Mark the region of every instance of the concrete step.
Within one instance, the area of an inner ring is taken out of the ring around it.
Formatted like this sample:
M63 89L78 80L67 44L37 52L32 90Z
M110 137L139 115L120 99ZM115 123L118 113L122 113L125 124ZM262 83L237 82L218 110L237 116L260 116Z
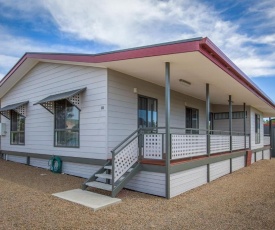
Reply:
M112 191L112 185L99 182L94 181L86 183L87 186L101 189L103 190Z
M107 165L109 166L104 166L104 169L112 170L112 165Z
M95 174L96 177L101 178L108 179L112 179L112 175L108 174Z

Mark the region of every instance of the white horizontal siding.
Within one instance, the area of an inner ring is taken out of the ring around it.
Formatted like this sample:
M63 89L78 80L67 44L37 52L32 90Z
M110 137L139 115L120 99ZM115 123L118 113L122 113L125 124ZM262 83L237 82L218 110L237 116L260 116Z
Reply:
M103 159L107 159L107 70L98 68L79 66L48 63L38 63L35 67L24 76L1 100L1 107L23 101L29 101L27 108L27 113L25 129L25 146L10 145L10 130L7 129L8 132L6 136L1 138L1 146L2 150L43 154L64 156L81 157L86 158ZM33 105L33 104L50 95L56 94L85 87L88 89L82 94L80 118L80 148L62 148L53 146L54 140L54 116L40 105ZM2 121L9 127L10 121L2 116Z
M48 164L49 160L45 159L33 158L32 156L30 159L30 165L33 166L41 168L49 169L50 168Z
M240 169L244 167L245 167L245 156L240 156L242 157L237 157L232 159L232 172Z
M163 173L149 172L145 171L141 171L130 180L125 187L126 188L141 192L155 195L165 197L166 190L165 187L165 174Z
M94 174L101 166L95 165L85 164L69 162L63 162L62 165L62 172L66 174L77 176L79 177L88 178Z
M270 149L266 149L265 151L264 149L264 156L263 154L264 158L265 159L270 159Z
M251 164L255 163L255 153L252 153L251 162Z
M7 155L6 154L6 158L7 160L15 162L20 163L26 164L27 162L27 157L21 156Z
M258 151L260 152L256 152L256 161L262 160L262 151Z
M212 181L218 178L230 173L230 160L226 160L224 161L218 162L211 164L210 165L210 181Z
M202 185L207 183L207 166L203 166L199 167L184 171L171 174L170 179L170 196L173 197Z

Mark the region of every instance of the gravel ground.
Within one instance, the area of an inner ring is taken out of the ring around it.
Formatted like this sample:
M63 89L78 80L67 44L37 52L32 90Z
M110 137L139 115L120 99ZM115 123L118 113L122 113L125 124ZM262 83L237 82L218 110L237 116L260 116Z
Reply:
M0 160L0 229L212 229L275 229L275 159L259 161L249 167L241 169L234 173L223 177L205 185L169 200L123 189L118 196L124 202L93 213L89 208L50 196L54 193L79 188L84 179L71 176L53 174L46 170Z

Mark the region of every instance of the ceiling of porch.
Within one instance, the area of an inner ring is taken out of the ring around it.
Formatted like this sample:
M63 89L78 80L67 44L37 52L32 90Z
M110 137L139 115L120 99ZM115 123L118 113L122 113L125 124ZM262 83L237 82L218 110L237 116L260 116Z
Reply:
M212 104L228 104L229 95L232 95L233 105L242 105L245 103L256 108L263 112L266 117L271 116L275 116L275 110L254 93L243 86L227 73L199 52L192 52L159 56L124 60L101 63L96 66L100 67L109 68L132 76L161 86L165 86L165 62L170 62L171 82L171 89L178 92L203 100L205 100L206 90L206 83L210 83L210 100ZM184 79L192 84L189 86L182 85L179 81L179 79Z

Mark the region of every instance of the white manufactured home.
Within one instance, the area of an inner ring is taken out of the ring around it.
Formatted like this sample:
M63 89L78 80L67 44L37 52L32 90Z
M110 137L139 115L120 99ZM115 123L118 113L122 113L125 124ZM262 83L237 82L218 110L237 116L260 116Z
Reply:
M129 189L169 198L209 182L262 159L271 159L271 136L264 136L263 117L275 117L275 104L206 37L186 40L93 55L45 53L26 53L2 80L0 84L1 114L1 154L4 159L47 169L49 160L53 155L63 160L60 169L64 173L86 178L83 189L89 186L107 190L114 196L124 187Z

